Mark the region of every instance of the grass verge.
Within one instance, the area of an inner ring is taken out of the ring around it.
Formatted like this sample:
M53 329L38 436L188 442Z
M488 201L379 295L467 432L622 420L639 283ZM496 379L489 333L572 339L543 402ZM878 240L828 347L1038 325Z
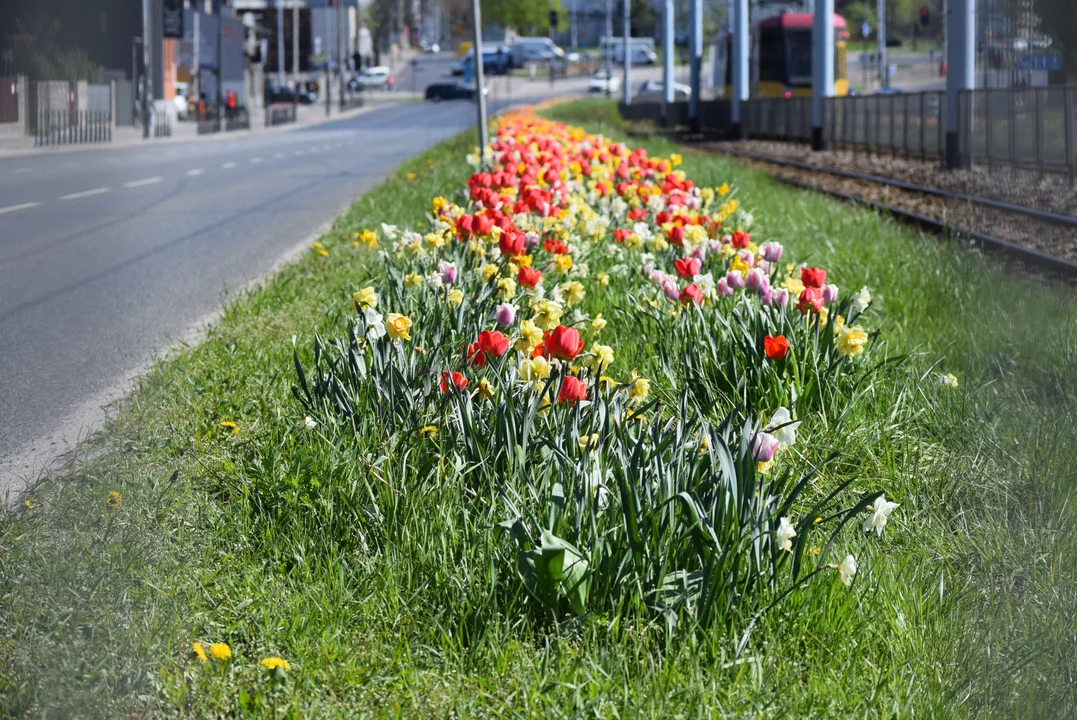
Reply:
M835 280L845 289L872 288L889 351L914 355L903 372L863 391L837 439L818 428L816 438L840 444L858 474L903 504L852 592L825 584L790 602L760 630L751 653L735 661L724 637L670 640L646 618L613 628L601 618L551 629L523 614L501 615L494 594L512 592L511 580L483 561L491 556L485 535L472 534L442 497L400 501L391 544L362 535L362 507L348 509L338 502L362 463L346 445L319 444L295 430L300 411L290 395L292 338L303 355L314 333L341 335L349 294L376 270L373 256L351 245L352 232L384 222L412 227L433 195L463 187L465 141L457 139L406 164L392 179L360 200L309 255L233 306L203 345L179 353L156 367L105 433L113 449L73 476L44 483L0 522L1 703L4 714L111 716L130 714L345 716L368 715L702 716L791 714L1064 717L1077 708L1074 694L1077 568L1072 493L1077 474L1077 305L1072 290L1027 281L965 249L907 232L873 214L775 184L764 176L712 157L686 153L685 170L703 186L735 181L743 204L757 212L766 237L781 240L799 259L835 268ZM610 134L624 132L611 103L585 101L551 109L550 116ZM206 672L187 653L195 641L228 641L237 656L225 672ZM268 655L284 656L294 666L287 683L268 683L254 663ZM961 390L940 393L934 369L957 374ZM663 139L635 143L663 155L676 149ZM122 508L106 507L111 490L122 495Z

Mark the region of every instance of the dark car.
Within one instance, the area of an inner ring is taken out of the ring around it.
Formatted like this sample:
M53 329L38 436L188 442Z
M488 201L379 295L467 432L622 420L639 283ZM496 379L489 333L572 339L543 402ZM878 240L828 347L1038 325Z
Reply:
M294 104L300 101L296 92L293 88L286 86L282 87L278 86L271 86L266 88L265 101L266 104L282 103Z
M475 93L474 89L457 83L437 83L427 86L425 92L425 99L437 102L442 100L463 99L473 99Z

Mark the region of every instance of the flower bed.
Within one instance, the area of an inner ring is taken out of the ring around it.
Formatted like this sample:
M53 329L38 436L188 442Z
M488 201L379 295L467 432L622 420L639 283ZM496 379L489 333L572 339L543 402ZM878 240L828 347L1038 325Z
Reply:
M849 586L857 573L854 556L830 562L831 549L848 523L866 516L862 530L881 534L894 507L879 491L852 488L853 478L823 478L791 448L801 423L836 420L843 399L876 364L863 317L872 302L868 291L841 293L822 269L789 263L779 242L762 242L731 187L699 188L677 168L680 157L658 158L582 131L519 112L500 119L492 146L469 159L478 167L460 200L433 198L423 232L388 226L358 234L356 242L382 248L384 271L379 282L354 292L356 319L347 337L316 342L312 369L296 364L306 427L355 436L375 476L386 462L405 467L406 493L452 484L459 486L464 510L502 537L503 560L542 611L556 617L593 612L615 615L633 608L705 627L756 618L810 578L830 572Z

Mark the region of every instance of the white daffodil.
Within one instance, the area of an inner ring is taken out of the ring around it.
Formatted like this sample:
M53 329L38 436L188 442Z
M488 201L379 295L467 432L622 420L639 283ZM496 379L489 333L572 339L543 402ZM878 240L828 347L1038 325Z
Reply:
M699 287L704 296L709 296L714 292L716 285L712 273L709 272L705 274L696 274L693 280Z
M863 312L869 305L872 299L871 295L867 287L863 287L853 298L853 304L859 312Z
M850 586L857 571L857 565L856 560L853 555L847 555L840 565L832 566L838 573L840 579L846 586Z
M399 230L397 226L383 223L381 224L382 236L385 240L395 240L399 234Z
M643 242L645 242L653 236L653 234L648 223L642 222L638 222L633 225L633 233Z
M382 315L372 308L365 309L366 337L372 340L376 340L385 336L386 331Z
M610 491L604 483L604 475L596 464L589 476L589 483L591 490L595 495L596 503L600 509L604 509L609 506L610 495Z
M897 508L901 504L888 501L885 499L885 495L881 495L874 504L873 512L870 518L864 523L864 532L870 532L873 528L879 537L881 536L892 511Z
M792 551L792 538L797 535L795 528L787 516L780 519L780 525L776 533L779 548L786 551Z
M795 444L796 438L796 431L801 421L791 422L792 418L789 410L784 407L779 407L772 416L769 424L766 429L774 435L778 440L781 446L791 446Z

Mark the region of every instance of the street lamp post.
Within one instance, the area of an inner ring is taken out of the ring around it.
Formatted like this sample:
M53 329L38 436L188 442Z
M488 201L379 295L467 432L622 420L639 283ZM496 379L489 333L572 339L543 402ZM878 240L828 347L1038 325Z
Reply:
M472 0L473 26L473 53L474 77L476 85L476 104L479 139L479 155L480 167L485 166L485 149L487 145L487 110L486 106L482 44L482 32L481 13L479 0Z

